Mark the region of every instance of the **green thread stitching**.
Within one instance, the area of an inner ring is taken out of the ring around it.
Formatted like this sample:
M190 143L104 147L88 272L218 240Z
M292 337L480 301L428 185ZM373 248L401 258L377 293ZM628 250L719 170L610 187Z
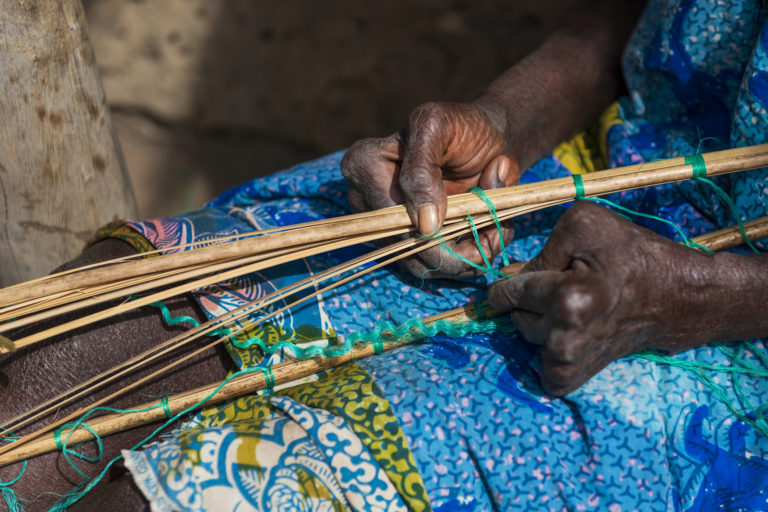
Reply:
M575 200L582 200L586 198L582 176L578 174L573 174L572 177L574 183L575 193Z
M702 154L701 153L697 153L692 155L686 155L684 159L684 164L691 165L692 167L692 178L695 179L704 178L706 175L706 164Z

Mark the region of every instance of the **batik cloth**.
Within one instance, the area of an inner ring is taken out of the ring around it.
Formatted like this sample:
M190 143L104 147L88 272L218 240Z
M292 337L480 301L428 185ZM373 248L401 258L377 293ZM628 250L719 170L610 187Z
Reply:
M453 338L442 335L341 367L266 395L252 396L204 411L174 435L139 452L125 452L127 465L155 510L521 510L665 510L768 510L768 441L755 430L747 416L740 421L711 388L750 412L766 401L768 386L764 379L710 372L705 376L631 356L612 363L581 388L562 399L549 398L539 387L537 349L516 334L497 333ZM768 29L765 4L754 0L728 2L651 0L625 52L624 65L629 95L610 107L594 128L564 144L522 176L528 182L739 145L764 143L768 137ZM224 193L201 210L177 217L127 224L153 246L163 250L220 236L350 214L338 153L248 183ZM489 278L470 281L420 280L391 265L374 271L281 314L253 333L266 340L332 344L351 332L368 330L383 320L401 323L484 299ZM689 182L616 194L610 198L630 208L676 221L689 237L734 224L732 214L705 184ZM371 250L355 247L309 258L197 291L194 295L211 318L290 283ZM565 205L518 218L515 237L504 249L512 260L527 261L539 251ZM766 214L767 170L720 177L717 181L731 196L743 221ZM680 354L678 360L728 366L736 356L760 367L767 347L759 340L750 345L707 346ZM229 347L240 367L267 364L288 356L280 353L265 361L259 352ZM679 241L679 235L665 224L639 218L646 226Z

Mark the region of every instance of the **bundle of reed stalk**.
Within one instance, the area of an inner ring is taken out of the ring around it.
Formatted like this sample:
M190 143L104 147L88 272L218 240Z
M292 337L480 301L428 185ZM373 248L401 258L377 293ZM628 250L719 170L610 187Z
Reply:
M4 332L73 311L160 287L170 287L19 339L5 342L6 350L13 350L150 303L272 266L347 246L410 233L414 230L404 206L281 228L261 231L206 242L206 246L191 244L182 253L177 246L172 252L142 259L143 255L111 261L46 277L0 291L0 331ZM358 277L361 272L370 271L439 244L446 238L468 233L472 228L465 216L473 214L475 227L480 228L538 209L571 201L580 194L571 179L564 178L540 183L487 191L487 196L495 205L496 215L489 214L484 200L470 193L449 197L446 222L439 236L430 238L411 237L314 275L190 330L42 404L26 414L8 421L0 427L15 430L56 411L61 405L75 400L101 386L226 325L239 324L229 334L206 344L162 369L94 403L0 449L0 454L16 450L76 417L125 393L202 352L267 320L287 309ZM693 167L682 158L667 160L592 173L583 177L583 195L588 197L693 178ZM711 176L768 166L768 145L704 154L707 174ZM293 294L312 288L316 291L254 319L253 315ZM730 231L712 238L723 246L738 243L740 239ZM768 222L763 221L748 225L752 237L768 231ZM319 284L328 280L334 281L320 289ZM365 350L356 348L354 353L365 354Z
M287 262L340 248L413 232L414 228L404 207L396 206L381 210L285 227L259 231L181 247L147 258L124 258L49 276L0 290L0 334L66 313L105 303L114 299L170 286L166 289L30 336L11 341L6 338L0 344L0 353L14 350L71 330L150 303ZM688 179L693 176L693 168L683 157L591 173L583 177L584 196L589 197ZM573 200L578 193L571 178L562 178L544 182L487 191L487 196L493 203L501 220L536 209ZM768 144L703 154L708 177L768 166ZM445 225L441 236L452 236L469 227L466 221L466 215L487 215L487 204L474 194L460 194L449 198ZM417 247L420 241L414 239L412 246ZM482 216L483 223L491 218Z
M177 415L187 410L217 405L239 397L257 393L271 387L265 373L256 372L238 377L229 381L217 382L169 397L164 406L159 399L135 406L136 412L106 414L87 421L90 429L77 429L73 431L64 428L59 438L67 438L70 446L93 440L95 435L102 437L163 420L170 415ZM326 358L317 357L305 360L298 359L275 365L272 369L275 387L287 385L314 374L374 355L377 351L371 343L356 345L351 351L338 357ZM11 444L7 453L0 452L0 468L5 466L59 449L55 437L51 434L43 436L44 432L40 431L35 436L20 444ZM468 305L424 318L423 323L428 326L438 321L461 322L479 320L477 311L482 311L483 318L488 319L505 314L483 303ZM692 242L713 251L724 250L741 245L744 241L737 225L694 238ZM768 216L744 224L746 235L753 240L768 237ZM424 339L418 331L405 338L391 338L381 346L381 353ZM501 269L507 275L517 274L523 266L522 261ZM72 417L82 416L95 406L79 409Z

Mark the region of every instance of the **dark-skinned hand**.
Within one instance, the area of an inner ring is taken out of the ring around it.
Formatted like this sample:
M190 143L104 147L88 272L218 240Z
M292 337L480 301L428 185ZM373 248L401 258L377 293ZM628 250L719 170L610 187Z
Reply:
M513 185L519 180L519 167L508 154L502 124L488 108L474 104L428 103L416 108L411 114L407 127L400 133L381 139L364 139L354 144L342 159L341 168L349 186L349 202L356 211L374 210L404 203L413 223L424 236L441 227L445 219L448 195L466 192L470 187L489 189ZM431 277L472 274L467 265L438 247L434 247L404 261L403 265L415 275ZM453 251L477 263L483 261L473 238L460 242L446 241ZM492 227L479 231L482 250L491 258L500 251L498 231ZM512 234L511 223L506 223L503 227L504 239L509 240ZM438 267L440 272L424 273Z
M514 322L529 341L541 346L542 365L541 376L543 388L552 395L564 395L576 389L611 362L630 353L646 349L653 349L676 352L710 340L714 327L700 317L708 314L721 291L714 256L690 249L633 224L606 209L584 200L575 204L562 216L541 253L525 265L519 275L495 282L489 292L490 303L500 310L510 310Z
M564 17L563 22L539 48L503 73L472 103L426 103L414 109L404 130L387 138L363 140L353 145L342 160L342 171L349 184L349 201L357 211L372 210L404 203L413 223L421 234L431 234L445 222L447 195L462 193L475 186L486 190L518 183L520 174L564 140L588 126L622 90L621 57L625 43L646 1L615 2L610 0L582 0ZM463 262L434 247L404 263L415 274L421 276L429 269L441 268L430 276L472 273ZM480 237L483 252L493 257L499 250L498 231L493 227L483 231ZM483 260L474 241L470 236L466 241L453 245L452 249L462 256L479 263ZM507 224L503 235L506 241L512 234L511 224Z

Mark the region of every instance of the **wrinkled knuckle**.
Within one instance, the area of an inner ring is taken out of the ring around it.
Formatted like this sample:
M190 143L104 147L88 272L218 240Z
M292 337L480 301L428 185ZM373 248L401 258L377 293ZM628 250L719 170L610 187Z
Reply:
M343 176L348 179L367 174L372 165L376 150L378 146L376 143L377 139L368 138L357 141L348 149L342 159L340 165Z
M439 117L445 109L445 104L441 102L426 102L419 105L413 109L410 115L410 120Z
M600 208L589 201L577 201L571 206L563 216L563 220L568 227L572 229L587 228L593 225L599 213Z
M596 300L595 293L587 283L583 282L565 282L559 287L554 298L554 311L557 317L561 319L565 324L572 326L578 326L583 324L584 320L591 316L596 306Z
M409 168L408 172L401 172L398 178L398 183L402 190L416 192L424 192L431 189L432 181L429 171L422 167L417 166Z
M419 133L428 134L437 132L441 127L445 119L445 104L438 102L428 102L417 106L411 113L409 119L409 135L412 136Z

